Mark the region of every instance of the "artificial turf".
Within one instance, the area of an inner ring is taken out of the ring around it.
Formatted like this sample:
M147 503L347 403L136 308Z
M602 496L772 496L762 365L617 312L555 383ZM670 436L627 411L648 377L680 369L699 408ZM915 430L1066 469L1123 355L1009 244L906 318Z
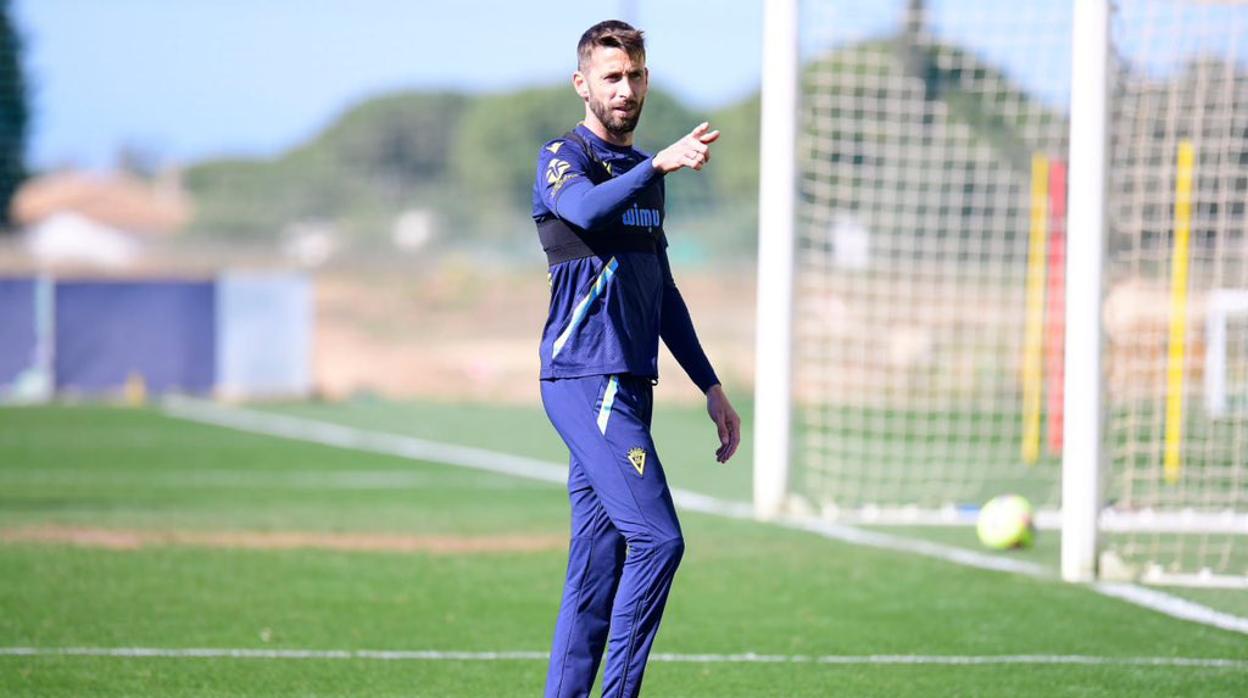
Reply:
M542 652L547 648L563 576L562 549L463 553L265 550L159 545L124 551L53 543L0 542L0 647L267 648ZM567 529L567 504L559 487L487 473L241 433L175 420L153 411L90 407L0 409L0 531L57 525L108 529L361 532L476 537L496 535L558 536ZM1168 617L1061 583L961 567L937 560L856 547L798 532L686 512L682 515L688 547L654 652L682 654L973 656L1077 654L1104 658L1149 657L1248 658L1248 637ZM0 694L43 696L122 695L181 696L505 696L540 695L545 666L538 659L498 661L0 656ZM915 664L652 662L643 694L660 696L993 695L1039 696L1240 695L1248 694L1248 668L1033 665L938 666ZM536 441L521 411L513 423L499 421L481 445Z

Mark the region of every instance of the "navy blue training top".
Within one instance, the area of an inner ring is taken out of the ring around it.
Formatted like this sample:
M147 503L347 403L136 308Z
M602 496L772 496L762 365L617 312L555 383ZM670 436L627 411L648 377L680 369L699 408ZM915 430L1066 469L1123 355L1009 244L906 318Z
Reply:
M542 380L610 374L625 374L658 379L658 344L660 338L703 393L719 381L699 342L686 305L675 284L666 253L663 175L654 169L649 155L635 148L616 146L600 139L582 124L569 135L544 143L538 157L532 213L548 257L551 293L549 311L539 350Z

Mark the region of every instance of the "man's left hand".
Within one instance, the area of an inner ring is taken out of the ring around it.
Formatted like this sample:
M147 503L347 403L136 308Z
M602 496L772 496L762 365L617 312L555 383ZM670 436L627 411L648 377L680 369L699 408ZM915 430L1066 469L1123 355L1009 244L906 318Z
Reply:
M716 425L721 446L716 450L716 460L721 463L727 462L735 452L740 443L741 433L740 427L741 423L740 418L720 385L716 384L707 391L707 408L709 416Z

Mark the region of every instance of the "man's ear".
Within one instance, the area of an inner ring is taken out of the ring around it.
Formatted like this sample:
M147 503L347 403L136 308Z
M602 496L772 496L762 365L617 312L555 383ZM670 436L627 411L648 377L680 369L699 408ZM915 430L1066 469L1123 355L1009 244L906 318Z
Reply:
M586 76L579 70L574 72L572 80L573 86L578 95L584 100L589 100L589 90Z

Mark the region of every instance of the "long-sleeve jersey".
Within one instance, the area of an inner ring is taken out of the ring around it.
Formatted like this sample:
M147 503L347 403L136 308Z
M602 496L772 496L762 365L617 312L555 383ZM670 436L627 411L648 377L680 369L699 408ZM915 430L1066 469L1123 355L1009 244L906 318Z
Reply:
M653 168L651 156L637 149L612 145L602 140L581 124L573 131L543 145L538 158L532 213L548 260L551 292L549 312L540 343L541 377L547 379L623 373L658 379L657 353L660 337L698 388L705 392L719 381L698 340L688 309L675 284L666 252L667 242L663 228L665 190L663 176Z

